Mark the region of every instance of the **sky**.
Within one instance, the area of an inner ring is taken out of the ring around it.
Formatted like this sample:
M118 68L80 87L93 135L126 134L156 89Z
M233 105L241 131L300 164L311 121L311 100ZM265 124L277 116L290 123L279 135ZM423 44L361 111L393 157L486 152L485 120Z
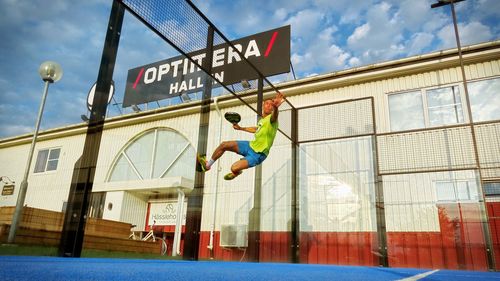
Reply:
M449 5L431 10L430 5L438 0L207 0L193 0L194 4L208 17L227 38L233 40L286 25L291 25L291 60L297 79L456 47L453 23ZM59 0L46 1L38 0L0 0L0 33L2 37L0 44L0 139L33 132L43 92L43 83L37 71L42 62L49 60L59 62L64 72L62 79L50 85L41 123L41 131L83 122L80 116L88 113L86 102L88 93L97 78L112 0L89 0L81 1ZM115 83L115 95L108 108L108 117L131 113L132 108L121 108L128 70L143 65L174 57L179 55L169 45L148 29L132 15L126 12L123 25L113 79ZM460 37L463 46L500 39L500 0L467 0L456 4L457 19ZM168 106L174 101L164 100L160 102L140 105L142 109ZM285 75L283 79L291 79L291 75Z

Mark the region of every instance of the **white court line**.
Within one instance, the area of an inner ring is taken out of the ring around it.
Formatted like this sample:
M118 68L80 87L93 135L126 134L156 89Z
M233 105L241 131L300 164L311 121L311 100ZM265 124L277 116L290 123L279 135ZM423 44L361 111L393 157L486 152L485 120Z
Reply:
M395 280L398 281L413 281L421 279L438 271L440 271L437 269L432 271L422 273L417 275L402 279Z

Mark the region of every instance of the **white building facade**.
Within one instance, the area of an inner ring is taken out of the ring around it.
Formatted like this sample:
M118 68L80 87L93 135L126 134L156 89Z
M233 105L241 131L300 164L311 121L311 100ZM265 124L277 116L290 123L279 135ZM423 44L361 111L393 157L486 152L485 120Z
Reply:
M300 262L359 265L380 265L382 257L390 267L437 268L487 270L500 264L500 202L500 94L500 40L463 48L468 94L467 99L456 50L448 50L321 75L276 85L297 110L297 146L293 146L289 138L293 121L288 107L284 106L280 115L280 130L270 154L262 166L258 232L260 236L260 261L289 261L292 225L292 186L298 186ZM147 230L154 224L172 243L174 230L185 231L187 203L195 179L195 158L198 139L200 102L185 104L106 119L95 175L89 214L95 217L131 223L139 230ZM238 156L227 152L207 174L204 187L199 257L241 261L246 256L247 232L252 229L250 214L254 206L255 171L250 169L231 182L221 179ZM83 123L41 132L36 145L25 204L31 207L63 212L67 200L75 163L82 153L87 125ZM15 206L32 135L24 135L0 140L0 174L17 182L14 194L0 196L0 206ZM236 131L217 113L214 102L210 116L208 147L209 154L222 140L251 139L252 135ZM218 97L220 112L235 111L242 115L241 126L253 126L257 118L255 113L230 95ZM297 157L297 169L293 170L292 155ZM182 254L184 240L178 248ZM245 93L250 102L252 93ZM469 101L472 115L468 114Z

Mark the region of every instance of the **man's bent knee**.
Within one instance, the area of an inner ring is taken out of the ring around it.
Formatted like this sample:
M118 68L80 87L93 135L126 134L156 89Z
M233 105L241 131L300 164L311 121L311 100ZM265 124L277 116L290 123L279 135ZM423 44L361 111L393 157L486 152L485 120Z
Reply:
M226 151L229 149L230 145L231 144L227 141L224 141L220 143L219 148L220 149Z
M237 174L243 170L249 168L248 162L245 160L241 160L236 162L231 166L231 171L235 174Z
M224 151L229 151L238 152L238 146L237 142L233 141L224 141L219 145L219 149L223 150Z

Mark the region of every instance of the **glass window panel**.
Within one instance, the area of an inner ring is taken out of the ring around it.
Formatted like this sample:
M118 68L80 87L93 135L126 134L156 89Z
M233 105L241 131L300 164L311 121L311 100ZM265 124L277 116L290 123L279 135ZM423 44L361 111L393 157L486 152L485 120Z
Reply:
M191 146L184 150L184 151L181 155L175 162L169 170L163 177L176 176L180 176L189 179L194 180L193 158L195 160L195 151Z
M477 122L482 121L486 121L500 119L500 77L495 79L486 80L474 82L468 84L469 96L471 104L471 108L473 117L473 121Z
M123 155L119 156L118 160L115 165L113 171L112 170L110 181L120 181L133 180L137 180L139 179L128 162Z
M463 115L460 96L459 91L457 86L449 87L431 90L427 90L427 98L429 118L429 122L430 126L446 125L451 124L463 123Z
M158 129L157 133L150 131L137 139L129 145L119 157L108 181L140 180L133 168L134 166L144 179L155 178L159 178L166 170L170 166L164 177L171 176L180 176L194 180L194 168L195 150L187 140L181 135L173 131ZM125 154L133 164L133 166L126 160ZM153 173L150 178L151 168L153 168ZM154 151L155 145L155 136L156 138L156 148ZM153 164L153 150L155 154Z
M452 182L436 182L436 187L437 197L438 201L455 201L456 199L454 186Z
M60 152L60 148L56 148L58 149L51 149L49 155L49 160L55 160L59 159Z
M143 179L149 179L152 159L152 155L154 140L155 132L149 132L138 139L129 146L125 151L127 155L138 171Z
M46 165L49 152L48 148L47 150L42 150L38 152L38 154L35 166L34 172L37 173L43 172L45 171L45 167Z
M58 162L57 158L56 160L50 160L48 161L46 171L52 171L57 169Z
M458 182L456 183L458 198L460 200L470 200L472 199L469 192L469 187L467 183L468 182Z
M156 178L161 177L163 173L169 166L179 155L188 144L187 140L180 135L174 132L170 131L163 130L158 132L158 136L156 154L155 160L153 177ZM193 154L193 159L195 159Z
M498 183L486 183L483 185L485 194L487 196L496 195L500 195L500 182Z
M305 232L314 231L346 232L369 231L376 231L376 211L374 207L374 196L375 188L373 184L373 164L371 156L372 146L370 138L356 138L356 139L321 142L305 145L300 149L301 169L301 176L305 179L300 181L300 190L303 201L301 201L301 231Z
M420 91L415 92L411 92L407 93L395 94L389 96L389 104L390 118L391 130L394 131L414 129L426 127L425 126L423 108L422 104L422 99Z
M471 200L479 201L479 196L478 187L476 183L477 182L468 182L469 194Z

